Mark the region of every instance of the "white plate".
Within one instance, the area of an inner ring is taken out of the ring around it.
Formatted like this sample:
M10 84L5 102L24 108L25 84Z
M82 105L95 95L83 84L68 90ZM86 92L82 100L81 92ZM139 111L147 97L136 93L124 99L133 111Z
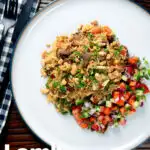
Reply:
M75 30L79 24L85 24L97 19L102 24L110 26L116 33L122 43L128 47L130 52L142 57L145 56L150 60L149 48L150 44L150 16L144 10L132 3L126 0L60 0L55 2L40 13L30 22L22 34L17 45L12 64L12 72L11 76L12 82L12 87L15 99L20 112L26 122L33 131L43 140L50 145L55 143L64 150L115 150L130 149L136 146L145 140L149 136L150 126L150 100L149 97L144 108L142 109L138 109L137 113L128 118L128 122L126 126L122 128L112 129L108 130L104 135L82 130L71 116L63 116L57 113L52 105L46 102L46 97L40 93L40 89L45 82L41 77L40 72L41 64L40 66L41 54L45 48L46 43L50 43L54 41L55 37L62 34L68 34Z

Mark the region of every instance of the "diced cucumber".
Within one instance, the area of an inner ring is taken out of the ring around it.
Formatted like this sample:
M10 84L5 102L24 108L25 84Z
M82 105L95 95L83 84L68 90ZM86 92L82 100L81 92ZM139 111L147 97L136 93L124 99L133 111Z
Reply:
M137 101L134 102L134 107L137 108L140 106L140 103Z
M81 99L77 99L75 102L75 103L77 106L83 104L84 102L85 101Z
M96 112L99 112L100 110L100 106L96 106L95 108Z
M112 107L112 102L110 101L106 101L106 107Z
M131 107L128 103L127 105L126 103L125 108L127 111L130 110Z
M123 81L127 81L128 80L127 76L123 75L122 74L122 79Z
M88 112L83 112L81 117L84 118L88 118L90 116Z
M136 96L142 96L143 94L143 90L136 90Z

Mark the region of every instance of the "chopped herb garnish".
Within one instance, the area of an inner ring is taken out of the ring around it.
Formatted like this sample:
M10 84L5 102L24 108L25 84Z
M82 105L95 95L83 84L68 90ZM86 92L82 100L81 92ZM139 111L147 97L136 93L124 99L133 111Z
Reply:
M66 91L66 87L64 85L60 85L60 91L63 93L67 92Z
M124 47L121 45L119 48L114 51L114 55L117 56L118 56Z
M82 112L81 118L88 118L90 116L88 112Z
M103 49L105 50L103 51L108 52L108 49L106 48Z
M84 82L80 81L80 83L75 87L80 88L84 88L86 84Z
M89 47L86 45L83 46L85 52L88 52Z
M79 51L74 51L73 53L75 56L79 56L80 58L81 54Z
M84 100L82 99L77 99L75 102L75 103L77 106L83 104L84 102Z
M60 85L60 82L54 81L53 83L53 87L56 88Z
M91 40L92 40L94 36L93 35L93 34L89 32L88 35L88 39Z

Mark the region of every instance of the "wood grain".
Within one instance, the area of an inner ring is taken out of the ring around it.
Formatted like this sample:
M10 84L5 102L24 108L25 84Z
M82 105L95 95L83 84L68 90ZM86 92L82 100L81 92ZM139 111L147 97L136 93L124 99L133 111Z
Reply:
M14 103L15 102L13 102L10 109L9 114L6 125L0 138L0 150L4 150L4 145L6 144L10 144L10 150L16 150L19 148L25 148L29 149L34 148L49 148L49 150L51 150L51 148L49 147L41 141L29 130L27 126L22 119ZM150 0L134 0L144 6L146 9L150 11ZM149 140L136 149L137 150L150 150L150 140ZM51 0L42 0L40 3L39 9L41 9L47 5Z

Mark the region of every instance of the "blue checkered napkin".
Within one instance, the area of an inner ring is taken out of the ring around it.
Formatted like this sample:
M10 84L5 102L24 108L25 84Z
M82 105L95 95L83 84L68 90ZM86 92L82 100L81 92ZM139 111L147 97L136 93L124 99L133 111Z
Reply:
M11 43L12 33L13 35L14 28L12 27L8 32L3 49L1 50L2 52L0 58L0 87L4 81L4 78L6 75L7 70L9 69L8 66L10 62L11 57L13 52L13 49L10 47L15 43ZM7 87L4 94L2 102L0 104L0 133L1 133L4 126L5 125L8 113L12 99L13 99L11 90L10 83L8 83ZM38 6L39 0L34 0L34 2L31 13L30 14L30 18L32 18L35 14ZM23 2L24 1L20 2L20 0L18 6L19 10L18 13L20 13L25 1ZM4 5L1 1L0 4L0 18L1 18L3 11L3 7ZM0 21L0 39L3 32L4 26L3 26Z

